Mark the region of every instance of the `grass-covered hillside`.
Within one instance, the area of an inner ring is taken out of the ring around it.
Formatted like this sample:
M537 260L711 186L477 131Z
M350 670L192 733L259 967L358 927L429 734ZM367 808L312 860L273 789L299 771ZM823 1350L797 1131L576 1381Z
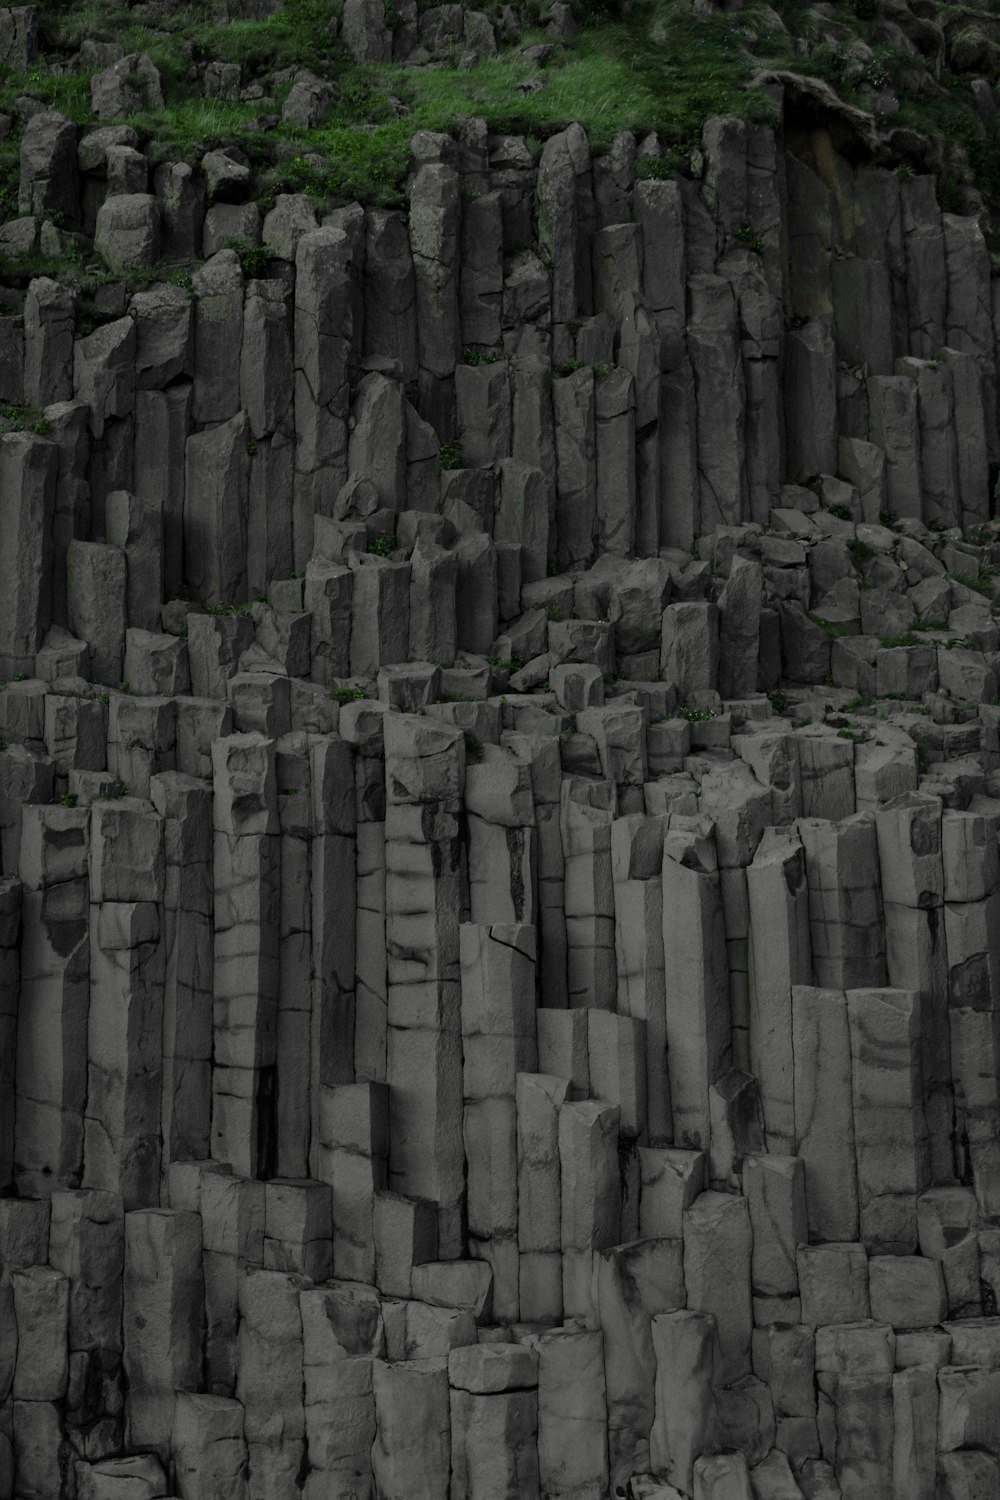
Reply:
M1000 73L1000 2L972 8L902 0L855 0L849 4L754 3L717 10L703 0L573 0L573 7L532 0L515 6L478 0L492 24L486 46L470 47L468 40L418 51L404 63L357 63L342 38L342 0L273 0L143 0L67 0L39 8L39 54L28 67L0 66L0 209L5 220L17 216L18 144L25 120L42 107L58 110L83 126L94 125L91 77L123 54L144 53L159 70L164 106L128 115L149 161L195 161L209 149L238 146L253 170L256 195L265 209L278 191L306 191L326 205L357 199L367 203L401 204L412 134L419 129L451 129L462 116L480 116L496 132L523 134L536 149L546 134L579 119L600 151L623 129L657 133L662 153L646 160L645 170L663 172L682 166L709 115L734 114L767 119L774 106L764 86L772 70L822 79L847 104L872 116L867 145L901 169L936 169L945 207L968 209L971 185L992 205L1000 202L1000 130L991 117L992 87ZM304 70L330 86L321 121L309 129L282 116L287 98ZM418 25L409 11L383 0L387 26Z

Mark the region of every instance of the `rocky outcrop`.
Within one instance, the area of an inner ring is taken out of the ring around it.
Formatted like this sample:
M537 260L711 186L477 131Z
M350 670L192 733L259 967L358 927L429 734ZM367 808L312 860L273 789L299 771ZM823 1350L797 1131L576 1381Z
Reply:
M78 326L72 293L40 276L3 317L1 369L20 429L0 436L0 1183L0 1497L67 1495L547 1497L883 1496L992 1493L1000 1288L997 1044L1000 787L996 359L990 262L977 220L940 212L931 184L829 155L839 194L765 128L722 119L705 127L701 177L677 174L625 137L596 162L579 125L548 139L537 167L515 137L416 135L408 213L349 205L319 224L302 198L279 199L253 253L219 244L193 276L107 297L94 328ZM190 259L244 202L242 163L225 156L206 189L186 168L159 168L149 191L75 199L118 264ZM66 121L39 114L24 181L42 198L59 185ZM418 23L427 52L487 32L457 7L437 7ZM357 54L385 56L384 17L361 4L344 15ZM128 139L81 142L83 178L111 172ZM114 74L150 81L138 58Z

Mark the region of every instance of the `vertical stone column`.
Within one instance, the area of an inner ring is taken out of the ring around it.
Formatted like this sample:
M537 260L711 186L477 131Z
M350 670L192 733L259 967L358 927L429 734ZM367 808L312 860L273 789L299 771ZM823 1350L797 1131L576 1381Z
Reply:
M650 1436L655 1414L655 1381L656 1365L651 1326L652 1317L684 1307L686 1301L681 1240L668 1238L643 1239L596 1253L594 1263L594 1281L597 1316L603 1332L611 1488L626 1483L630 1473L647 1471L650 1466Z
M537 854L537 929L539 988L547 1007L558 1008L567 1005L567 949L565 915L565 865L560 812L561 783L560 743L557 738L505 732L501 742L530 766L534 811L533 819Z
M209 1394L179 1392L176 1399L171 1441L171 1456L178 1489L193 1500L205 1500L213 1494L226 1494L234 1500L246 1500L246 1470L248 1458L244 1430L244 1412L240 1404L232 1399Z
M812 967L804 851L800 839L791 831L767 828L746 873L750 923L750 1069L758 1079L768 1148L779 1151L790 1150L796 1135L794 1117L794 1056L792 1044L792 994L794 985L807 984L812 976Z
M139 389L136 393L135 424L135 443L131 487L155 505L160 515L163 533L164 597L169 600L178 596L184 577L184 465L185 448L192 422L193 388L189 382L176 382L164 390Z
M14 1182L14 1172L17 1022L20 988L21 884L14 876L0 878L0 1191L8 1190Z
M355 1077L362 1081L385 1082L388 990L386 944L386 868L385 813L386 792L383 731L384 706L359 702L341 707L340 732L353 751L349 783L353 782L355 817L355 1015L354 1060Z
M214 912L214 1037L212 1115L212 1155L246 1176L271 1175L275 1158L275 1101L276 1031L279 966L280 849L274 745L260 734L232 735L213 742Z
M165 872L163 913L164 985L163 1008L161 1118L162 1150L161 1173L165 1181L170 1162L206 1158L210 1153L213 1004L213 883L212 790L203 780L177 772L162 772L151 777L151 801L162 819Z
M561 1231L563 1274L563 1317L592 1319L595 1311L592 1282L594 1252L617 1244L621 1233L621 1176L618 1161L618 1137L619 1109L588 1100L563 1104L559 1112L558 1132L561 1193Z
M538 1355L538 1465L542 1493L556 1500L601 1500L608 1493L607 1412L602 1332L598 1329L585 1331L561 1327L530 1336L529 1343Z
M746 1069L749 1064L749 944L750 922L747 872L771 815L771 791L759 782L750 767L737 760L731 764L711 768L701 783L701 806L703 814L716 820L714 832L725 926L734 1065Z
M956 1107L956 1141L962 1143L958 1169L964 1179L970 1171L982 1213L994 1213L1000 1203L1000 1146L997 1139L998 1105L997 1060L1000 1055L1000 1011L996 1002L1000 983L1000 872L997 848L997 823L995 817L949 810L941 824L944 877L944 920L946 953L948 1018L951 1038L951 1065Z
M617 990L611 836L617 801L614 783L567 777L561 781L560 823L565 863L564 899L567 952L567 1001L573 1007L613 1009Z
M184 553L185 578L195 598L203 603L236 604L245 602L248 594L247 565L247 530L249 506L250 457L247 450L251 432L245 413L239 411L228 420L190 435L185 446Z
M356 826L355 759L349 745L335 735L315 739L310 747L313 834L311 848L312 1015L308 1073L291 1068L287 1086L302 1088L308 1075L311 1127L310 1162L315 1172L320 1135L321 1089L353 1081L355 1040L356 864L354 837Z
M714 1394L718 1359L718 1337L714 1317L705 1311L681 1310L656 1315L650 1323L656 1362L655 1412L650 1441L651 1464L655 1472L675 1484L684 1493L692 1493L694 1463L702 1453L714 1451L716 1444L716 1418Z
M663 843L667 828L667 817L634 814L611 823L611 845L614 888L616 953L618 974L617 1007L619 1014L644 1022L645 1033L643 1050L646 1081L646 1144L663 1147L673 1141L673 1127L667 1054L666 1003L662 885Z
M312 514L332 515L335 496L347 477L347 421L349 402L347 367L353 330L352 244L344 230L331 227L308 231L299 239L295 255L296 271L294 317L295 419L296 443L293 530L293 558L296 568L305 567L312 550Z
M911 792L893 800L875 812L886 936L888 982L895 987L919 992L921 1005L921 1056L925 1110L933 1180L946 1181L955 1170L952 1140L954 1105L952 1079L944 898L945 876L942 854L942 811L940 799Z
M664 841L663 874L663 940L665 963L667 1054L672 1104L674 1145L707 1151L710 1137L709 1089L728 1069L732 1060L729 991L722 904L715 845L709 820L673 814Z
M241 402L247 413L254 450L251 460L247 547L248 582L251 588L263 588L274 578L285 578L295 569L293 526L293 472L295 437L293 407L295 383L292 343L292 288L280 280L249 280L244 305L240 370Z
M293 1178L307 1175L311 1129L310 1088L302 1086L310 1073L312 1001L312 909L311 872L314 823L310 753L301 735L289 735L276 745L277 808L280 828L280 918L278 987L276 1029L276 1163L278 1175Z
M239 1282L240 1319L236 1395L246 1411L244 1426L249 1455L248 1500L295 1500L301 1493L298 1481L305 1457L305 1428L303 1334L299 1295L311 1287L308 1278L290 1273L250 1268Z
M9 1277L14 1328L10 1329L9 1360L13 1367L12 1396L12 1429L17 1488L21 1493L50 1494L59 1493L63 1433L62 1404L67 1392L69 1370L67 1340L69 1282L66 1277L44 1264L13 1270Z
M89 816L86 809L31 805L24 809L21 828L20 877L23 887L20 992L17 1033L14 1159L16 1182L22 1197L48 1197L55 1187L79 1185L83 1165L84 1121L87 1087L87 1019L89 1008L90 953L88 835Z
M239 1320L239 1285L247 1266L261 1266L264 1256L265 1202L263 1182L234 1176L227 1168L209 1162L200 1172L200 1189L196 1204L202 1220L206 1327L205 1350L206 1387L216 1395L233 1396L237 1373L237 1344Z
M376 1274L376 1249L375 1195L387 1187L389 1131L389 1100L385 1084L367 1082L321 1087L318 1174L331 1185L333 1226L333 1273L340 1279L375 1283Z
M460 927L461 997L464 1108L463 1127L466 1161L467 1208L471 1255L486 1259L492 1267L494 1314L500 1321L519 1317L518 1187L515 1102L517 1074L534 1072L537 1066L535 1018L535 933L533 927L510 925L483 926L470 923Z
M461 349L459 267L461 209L458 172L444 159L424 161L410 182L408 226L414 274L421 413L445 439L454 436L455 409L454 370Z
M163 1462L168 1460L176 1391L196 1391L201 1383L204 1307L201 1222L197 1213L162 1209L143 1209L125 1215L125 1265L123 1326L125 1371L128 1384L126 1446L157 1452Z
M740 354L737 308L731 285L720 276L696 275L689 277L690 314L686 338L695 375L700 519L703 531L716 525L736 524L749 514L746 472L745 429L746 390Z
M537 1359L532 1351L522 1347L481 1349L473 1346L451 1350L448 1361L451 1428L451 1495L454 1500L471 1500L488 1488L498 1495L525 1500L539 1500Z
M0 675L4 680L34 671L34 658L52 618L52 528L56 503L59 451L55 444L28 433L15 433L0 437L0 527L5 541L0 558L0 589L6 602L0 618Z
M430 1198L439 1205L439 1255L446 1260L461 1254L461 1206L464 1188L464 1159L461 1141L461 1008L459 974L459 924L467 903L461 853L460 820L465 770L464 738L460 732L414 716L389 712L384 718L386 765L386 932L388 967L387 1081L390 1086L390 1186L411 1196Z
M48 1253L49 1263L69 1281L68 1334L70 1399L66 1411L66 1428L75 1448L93 1458L109 1457L122 1449L124 1434L121 1404L124 1249L124 1221L121 1198L116 1194L98 1190L81 1191L61 1190L53 1194Z
M889 988L848 990L847 999L851 1044L855 1136L861 1238L870 1252L900 1255L912 1255L917 1243L917 1198L930 1183L928 1146L923 1108L921 1060L921 1001L919 992Z
M465 795L469 850L470 915L475 923L534 923L536 914L535 835L530 765L506 750L484 745L482 762L467 765Z
M872 814L862 812L836 823L817 819L799 819L797 827L804 848L808 886L814 981L820 986L843 989L884 984L886 978L885 935L876 832Z
M792 990L792 1040L795 1142L798 1153L805 1165L808 1228L813 1239L850 1242L858 1238L858 1195L855 1150L851 1045L845 993L795 985Z
M554 381L552 389L556 464L556 561L562 569L585 566L593 560L597 517L597 444L594 373L586 367L562 375Z
M447 1358L432 1358L394 1363L376 1360L372 1368L376 1419L376 1437L371 1454L376 1493L384 1500L446 1500L450 1493L451 1455L451 1428Z
M517 1244L519 1255L519 1303L521 1319L558 1322L562 1317L561 1192L557 1114L568 1096L569 1082L553 1075L518 1073L515 1086L517 1138L517 1199L518 1213Z
M90 866L90 1001L88 1017L88 1087L85 1127L84 1184L119 1194L127 1209L152 1207L159 1202L161 1083L164 971L163 914L164 882L163 819L136 798L94 803L91 815Z
M300 1291L299 1300L302 1327L305 1423L310 1469L303 1494L310 1500L330 1492L348 1494L366 1493L372 1482L371 1455L376 1436L373 1365L385 1352L384 1328L376 1294L366 1286L344 1286Z

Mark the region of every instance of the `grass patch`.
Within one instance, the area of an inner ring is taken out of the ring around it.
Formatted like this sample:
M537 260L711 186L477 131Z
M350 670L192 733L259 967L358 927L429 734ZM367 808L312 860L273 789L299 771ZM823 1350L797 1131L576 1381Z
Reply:
M914 632L910 631L902 634L880 637L881 646L888 649L913 646L920 644L918 639Z
M39 436L46 437L52 433L52 425L41 409L25 405L5 405L0 408L0 435L18 432L29 432Z
M844 637L851 633L848 627L832 622L825 618L810 614L808 618L829 636L834 639Z

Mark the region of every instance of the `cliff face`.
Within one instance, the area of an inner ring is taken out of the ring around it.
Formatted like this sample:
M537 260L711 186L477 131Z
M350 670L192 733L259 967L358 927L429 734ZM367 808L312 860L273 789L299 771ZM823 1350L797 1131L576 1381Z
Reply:
M998 1493L1000 918L1000 722L992 496L999 455L994 278L978 220L939 211L933 179L846 161L825 126L799 118L788 132L714 118L684 177L626 137L597 159L578 125L548 139L537 163L523 141L468 122L456 136L415 135L407 212L347 206L317 222L307 198L279 197L254 254L222 246L241 207L179 168L151 194L100 188L124 167L109 139L28 160L29 181L71 181L111 265L207 254L199 268L130 293L123 279L84 311L56 280L34 278L0 326L0 508L0 1189L0 1498L182 1495L185 1500L668 1497L960 1497Z

